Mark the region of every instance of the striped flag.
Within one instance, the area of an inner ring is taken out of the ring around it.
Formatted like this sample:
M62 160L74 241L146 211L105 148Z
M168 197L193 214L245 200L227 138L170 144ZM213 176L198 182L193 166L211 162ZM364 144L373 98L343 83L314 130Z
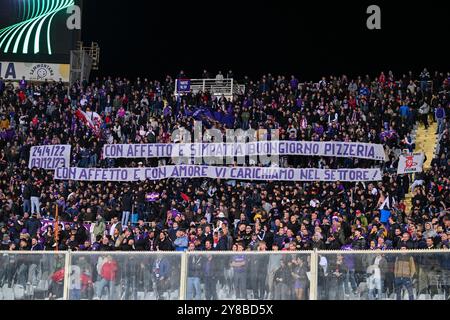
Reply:
M100 134L100 127L102 123L102 119L100 115L96 112L88 111L85 112L80 109L76 109L78 110L75 113L76 117L80 120L87 126L93 130L96 135Z
M181 197L182 197L184 201L189 202L191 200L189 196L182 192L181 193Z

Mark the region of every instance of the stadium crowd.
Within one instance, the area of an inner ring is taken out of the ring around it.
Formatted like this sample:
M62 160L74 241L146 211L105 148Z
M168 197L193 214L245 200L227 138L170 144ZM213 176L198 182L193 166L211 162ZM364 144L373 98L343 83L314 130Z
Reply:
M374 77L324 77L317 83L300 81L295 77L265 75L255 81L245 77L237 82L245 84L245 92L230 99L215 97L208 92L189 94L177 99L174 95L174 78L168 76L162 81L143 79L107 78L78 82L68 89L62 82L29 83L24 79L16 86L0 78L0 230L1 250L47 250L114 251L160 251L203 250L236 250L239 245L246 250L272 249L287 250L338 249L345 247L354 249L449 248L450 217L447 211L450 205L449 101L450 73L431 73L426 70L416 76L412 72L397 77L391 72ZM228 180L173 179L132 183L55 181L52 172L37 168L27 169L31 145L70 144L72 148L72 166L93 167L156 166L163 163L170 163L171 159L103 159L102 146L106 143L169 143L174 129L181 128L192 131L194 120L202 121L204 128L279 129L282 140L353 141L384 144L388 162L346 158L286 156L283 160L283 166L313 168L366 168L380 166L383 170L383 181L369 183L355 182L247 182ZM411 133L417 121L428 127L430 121L437 121L441 147L435 159L430 159L433 169L415 176L413 207L407 211L404 200L412 183L410 175L396 175L398 156L404 149L415 150ZM77 109L94 111L101 115L102 121L98 132L87 126L76 115ZM57 207L61 225L55 238L54 222ZM391 211L388 221L382 221L381 210ZM182 72L175 78L187 78Z

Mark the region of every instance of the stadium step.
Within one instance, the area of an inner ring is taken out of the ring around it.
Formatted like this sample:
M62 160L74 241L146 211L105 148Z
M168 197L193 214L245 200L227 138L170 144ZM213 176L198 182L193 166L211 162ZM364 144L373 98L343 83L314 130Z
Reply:
M438 137L436 133L437 129L437 122L431 122L427 130L422 124L417 126L417 130L415 132L415 142L416 146L414 152L418 153L423 152L425 155L427 160L424 164L424 170L426 171L431 168L431 162L435 155ZM411 191L410 193L405 196L406 211L409 212L412 207L412 201L413 195Z

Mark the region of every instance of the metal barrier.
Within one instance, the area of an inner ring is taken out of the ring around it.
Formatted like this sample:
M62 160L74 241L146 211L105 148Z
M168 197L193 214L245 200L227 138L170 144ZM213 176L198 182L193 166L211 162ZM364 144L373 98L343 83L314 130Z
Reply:
M323 251L317 252L319 261L317 291L317 300L402 300L406 299L413 300L442 300L447 298L449 294L450 276L450 250L390 250L384 251L377 250L373 251Z
M245 90L245 86L237 84L233 79L189 79L190 83L190 90L193 94L197 94L199 92L209 92L212 96L219 97L223 95L228 98L230 98L234 95L244 94ZM177 96L185 94L185 92L178 92L178 83L179 79L176 79L175 90L174 95Z
M180 299L182 278L183 273L181 269L183 254L178 252L157 252L153 253L141 252L74 252L69 254L71 257L69 267L68 296L68 300L167 300Z
M187 252L187 273L186 300L221 300L242 299L246 300L291 299L308 299L310 295L311 261L312 251L294 252L253 252L249 251L239 252L194 252Z
M69 254L65 253L45 252L38 252L34 251L26 252L5 251L0 253L0 300L31 300L54 299L67 299L65 287L66 287L67 261Z
M450 250L385 250L370 251L287 251L175 252L35 252L0 252L0 300L39 300L44 299L77 300L155 300L159 299L202 300L231 299L264 300L389 300L396 299L443 300L449 298L450 278Z

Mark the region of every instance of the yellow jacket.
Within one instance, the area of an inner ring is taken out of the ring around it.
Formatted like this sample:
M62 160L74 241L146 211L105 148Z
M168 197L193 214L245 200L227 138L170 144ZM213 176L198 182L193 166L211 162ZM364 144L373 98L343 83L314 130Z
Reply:
M409 259L402 259L402 257L397 257L395 264L394 273L395 277L405 277L412 278L416 272L416 269L414 259L410 256Z
M0 120L0 129L9 129L10 125L10 123L8 119L3 119L5 120Z

